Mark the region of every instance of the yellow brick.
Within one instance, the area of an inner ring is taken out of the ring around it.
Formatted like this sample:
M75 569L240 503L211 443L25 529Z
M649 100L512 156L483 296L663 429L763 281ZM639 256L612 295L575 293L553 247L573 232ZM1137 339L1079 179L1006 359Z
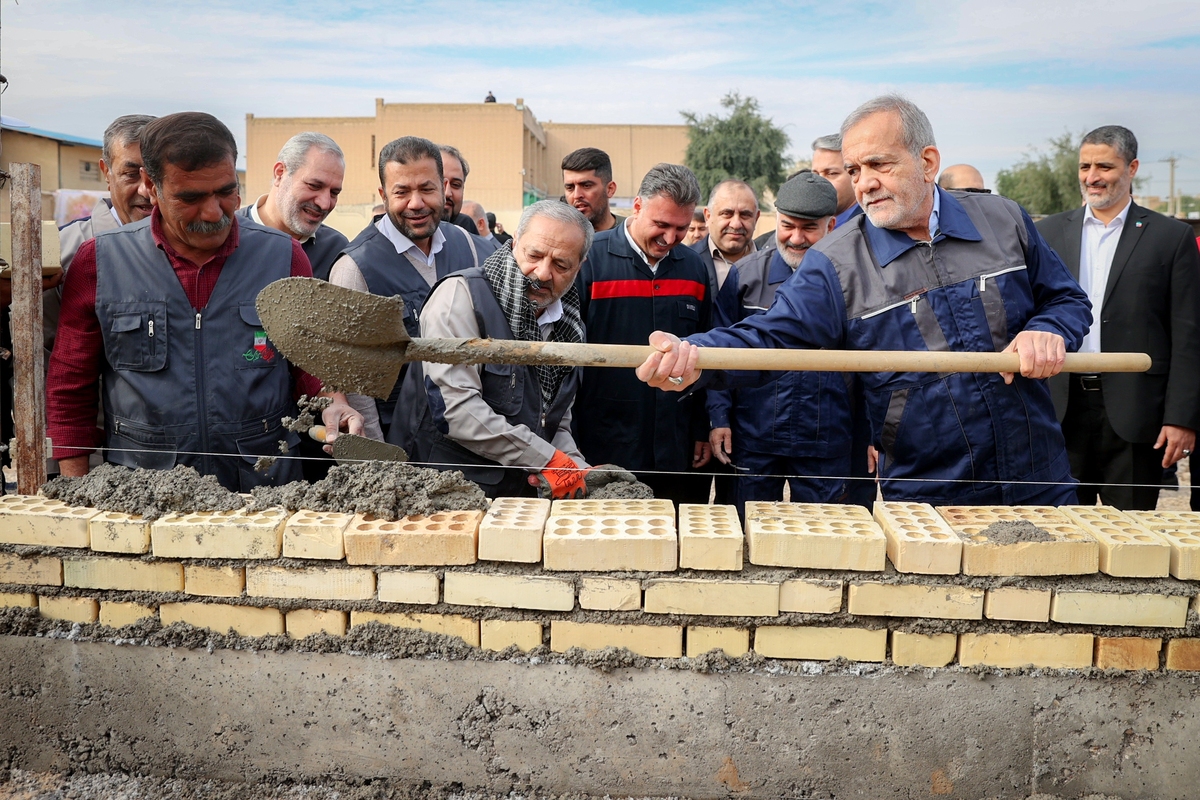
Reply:
M855 615L938 618L947 619L981 619L983 614L984 590L958 586L935 586L868 583L852 584L849 589L848 612Z
M780 518L792 520L815 521L849 521L868 522L872 521L872 514L861 506L849 504L811 503L801 503L770 501L750 501L745 504L746 519L757 518Z
M190 566L184 567L185 583L184 591L191 595L219 597L234 597L241 596L245 587L245 569L241 567L228 567Z
M90 546L90 537L88 531L88 521L99 513L96 509L71 506L40 496L9 495L0 497L0 543L75 548L86 548Z
M961 507L938 507L938 512L963 539L962 573L969 575L1017 575L1038 576L1096 573L1099 568L1099 545L1093 537L1056 508L1037 506L1013 506ZM1054 541L999 544L989 539L982 531L996 521L1030 521L1052 536Z
M678 558L678 542L673 518L667 515L639 517L614 515L607 517L572 517L552 516L547 523L543 540L543 567L548 570L597 571L674 571Z
M723 650L727 656L739 658L749 652L749 630L744 628L728 628L697 626L688 626L686 635L687 657L695 657L713 650Z
M1097 636L1095 642L1095 667L1103 669L1138 670L1157 670L1159 666L1159 658L1162 647L1162 639L1134 637L1103 637Z
M1052 592L1048 590L1038 590L1009 587L987 590L984 605L984 615L990 619L1041 622L1049 621L1050 607Z
M1200 671L1200 639L1192 638L1170 639L1167 644L1166 669L1170 670Z
M836 613L841 610L843 594L843 584L839 582L831 583L803 580L786 580L781 583L779 606L781 612L819 613Z
M543 531L550 512L550 500L531 498L499 498L493 501L479 528L478 553L479 560L536 563L541 560Z
M344 636L347 630L347 612L334 610L302 609L287 612L285 622L287 635L291 638L301 639L310 635L322 633L338 636Z
M256 559L279 558L282 548L282 528L289 514L284 509L273 508L258 512L236 511L171 514L152 523L151 529L152 551L155 556L167 558L211 558Z
M1185 627L1189 598L1182 596L1171 596L1151 594L1115 594L1109 593L1056 591L1051 606L1050 620L1062 623L1151 627Z
M740 571L743 566L744 538L735 506L726 505L679 504L679 566L684 569Z
M165 562L150 563L128 558L97 557L93 558L66 558L63 563L64 585L71 587L131 591L178 592L184 589L184 572L182 564Z
M523 653L542 645L543 633L543 625L538 621L483 620L480 624L480 647L487 650L501 651L515 644Z
M711 580L666 579L646 582L644 609L647 613L710 615L719 616L777 616L779 612L779 584L763 582Z
M221 634L227 634L230 629L243 636L282 635L285 631L284 615L278 609L189 602L161 604L159 611L161 624L165 627L180 621L198 628L205 628Z
M410 572L388 571L378 573L377 580L379 601L386 602L412 604L435 604L439 602L440 587L439 576L431 572Z
M463 639L467 644L478 647L480 643L480 626L479 621L456 615L393 613L382 613L362 611L351 611L351 627L373 622L397 627L423 630L429 632Z
M626 517L667 516L674 519L675 509L670 499L582 499L580 500L555 500L552 505L550 516L555 517L571 516L576 517L586 517L607 516Z
M444 577L444 602L453 605L462 605L561 611L573 610L575 602L574 584L570 581L556 578L458 572L447 572Z
M959 664L964 667L979 665L1007 668L1015 668L1028 666L1048 668L1086 668L1091 666L1093 651L1093 636L1089 634L1066 634L1044 633L1016 634L985 634L965 633L960 636L959 649Z
M765 657L813 660L828 660L840 657L853 661L880 662L885 661L887 646L887 629L871 630L854 628L766 626L759 626L755 631L754 650Z
M309 567L294 569L272 566L249 566L246 572L246 592L248 596L324 600L358 600L373 599L375 595L375 573L368 569Z
M1122 512L1129 518L1160 535L1171 549L1170 566L1170 574L1178 579L1191 580L1200 579L1200 512L1140 511Z
M472 564L476 562L478 528L483 515L481 511L447 511L424 517L411 516L395 521L388 521L369 515L357 515L344 534L347 563L352 564L385 565L411 565L415 566Z
M63 582L63 572L61 558L46 556L23 557L10 553L0 553L0 583L8 584L61 586Z
M933 506L927 504L877 501L873 506L874 518L880 525L887 539L887 554L897 571L907 573L938 574L956 574L960 571L962 556L962 540L937 513Z
M1059 508L1097 540L1099 547L1099 570L1107 574L1120 577L1166 577L1170 572L1171 548L1164 538L1114 508L1101 506L1068 506Z
M44 617L72 622L87 623L96 622L98 618L98 604L95 599L89 598L39 596L38 601L39 614Z
M892 662L899 666L943 667L953 662L957 649L957 635L948 633L927 635L923 634L915 634L896 631L891 633Z
M353 519L353 515L342 513L301 510L293 514L284 525L282 551L283 557L308 559L341 560L345 554L343 539L344 532Z
M628 579L596 578L582 577L579 595L580 607L584 609L625 611L640 610L642 599L641 585L639 581Z
M871 520L833 520L762 516L752 517L747 509L746 535L750 563L762 565L865 571L882 571L886 564L886 539L878 525Z
M132 554L143 554L149 552L151 546L150 523L139 515L132 515L121 512L102 511L88 521L90 546L93 551Z
M38 596L33 593L0 593L0 608L16 607L27 608L36 608L38 605Z
M119 628L136 623L142 619L156 616L158 611L155 607L129 602L101 601L99 611L99 622L103 625L114 628Z
M556 652L565 652L574 647L586 650L600 650L608 647L625 648L636 654L648 657L669 658L680 658L683 653L683 626L622 625L599 623L583 623L554 619L551 623L551 649Z

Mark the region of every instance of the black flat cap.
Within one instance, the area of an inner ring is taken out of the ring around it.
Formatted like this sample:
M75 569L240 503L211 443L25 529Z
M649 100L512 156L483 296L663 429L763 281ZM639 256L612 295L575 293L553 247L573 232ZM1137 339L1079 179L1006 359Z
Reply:
M810 171L803 171L790 179L780 186L775 205L777 211L790 217L805 219L818 219L836 214L837 191L828 180Z

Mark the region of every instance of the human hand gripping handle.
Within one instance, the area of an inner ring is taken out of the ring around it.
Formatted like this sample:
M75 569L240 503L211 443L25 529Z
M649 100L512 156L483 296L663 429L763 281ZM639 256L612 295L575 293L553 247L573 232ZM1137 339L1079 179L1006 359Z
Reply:
M1065 362L1066 349L1063 337L1053 333L1037 331L1021 331L1002 352L1017 352L1020 358L1021 375L1026 378L1041 379L1052 377L1060 372ZM1014 376L1010 371L1001 373L1006 384L1011 384Z
M698 380L702 371L697 366L699 355L699 348L669 333L656 331L649 336L649 343L657 352L652 353L636 370L636 374L639 379L651 386L666 391L682 391Z
M322 411L322 421L325 427L325 443L323 450L327 453L332 454L332 443L341 432L357 435L362 435L364 426L364 419L360 413L351 406L342 392L330 394L334 401Z

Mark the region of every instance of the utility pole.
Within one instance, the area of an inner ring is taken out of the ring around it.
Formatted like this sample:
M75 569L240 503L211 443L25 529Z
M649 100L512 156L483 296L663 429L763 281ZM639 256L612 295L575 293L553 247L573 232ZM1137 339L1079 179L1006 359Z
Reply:
M1169 164L1169 188L1168 215L1173 217L1178 216L1179 210L1178 201L1175 190L1175 177L1176 165L1179 157L1174 154L1172 154L1159 160Z

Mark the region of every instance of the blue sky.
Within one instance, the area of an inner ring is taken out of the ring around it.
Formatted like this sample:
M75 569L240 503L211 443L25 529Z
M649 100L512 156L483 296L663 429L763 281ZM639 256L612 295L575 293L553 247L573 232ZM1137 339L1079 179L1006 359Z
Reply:
M1183 192L1200 194L1200 2L1185 0L1140 3L1063 0L836 2L761 2L740 10L735 4L700 2L543 2L234 2L211 0L196 4L63 0L0 0L0 69L11 82L0 109L39 127L95 138L117 114L198 109L216 113L243 141L245 116L371 116L376 96L391 102L477 102L491 89L503 103L522 96L539 119L572 122L680 123L679 111L712 112L730 89L753 96L792 139L792 154L803 158L813 137L836 130L843 116L860 102L883 91L902 91L923 107L933 122L945 163L974 162L989 178L1053 136L1115 122L1132 128L1141 141L1145 193L1166 195L1168 167L1157 160L1172 152L1181 155L1176 181Z

